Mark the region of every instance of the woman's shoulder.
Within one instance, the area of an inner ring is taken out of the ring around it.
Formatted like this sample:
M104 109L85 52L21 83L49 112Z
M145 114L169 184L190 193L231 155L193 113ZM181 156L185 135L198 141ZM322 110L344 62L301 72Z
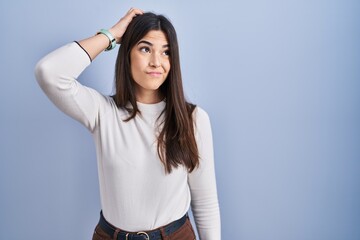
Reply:
M197 105L196 105L194 109L192 115L193 113L194 120L197 122L208 122L210 121L208 113L201 107Z
M112 95L106 95L99 92L97 92L98 94L98 98L100 102L100 112L102 112L104 114L114 113L126 116L128 115L128 111L124 108L118 107Z

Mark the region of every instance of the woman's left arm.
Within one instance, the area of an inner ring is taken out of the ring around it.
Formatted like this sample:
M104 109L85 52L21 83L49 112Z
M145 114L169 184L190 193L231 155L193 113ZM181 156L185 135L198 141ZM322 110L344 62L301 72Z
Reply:
M216 183L214 163L214 158L212 134L209 117L205 111L198 107L197 107L194 113L195 125L195 135L197 142L199 152L200 160L199 168L194 169L193 173L190 173L188 178L191 194L191 206L199 236L201 240L221 240L221 229L219 205L218 201Z

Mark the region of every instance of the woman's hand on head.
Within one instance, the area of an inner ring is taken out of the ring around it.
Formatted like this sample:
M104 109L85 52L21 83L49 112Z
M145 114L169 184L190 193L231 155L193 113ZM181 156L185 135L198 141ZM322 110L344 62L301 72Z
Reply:
M85 39L84 39L78 42L81 46L87 53L92 61L96 58L97 54L98 55L106 49L109 45L109 38L103 34L97 34ZM142 15L143 11L139 9L135 8L131 8L113 27L109 29L109 32L113 35L116 40L117 43L121 43L123 34L124 34L129 24L133 19L136 15Z
M111 34L115 37L117 43L121 43L121 39L127 28L130 23L136 15L142 15L143 13L144 12L140 9L136 8L131 8L113 27L108 30L112 33Z

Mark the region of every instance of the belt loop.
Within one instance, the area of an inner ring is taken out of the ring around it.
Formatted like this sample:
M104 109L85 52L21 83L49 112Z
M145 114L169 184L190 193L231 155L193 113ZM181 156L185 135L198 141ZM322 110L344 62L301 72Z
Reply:
M168 240L169 239L168 235L167 237L165 233L165 229L163 226L161 229L160 227L161 236L162 238L160 239L164 240Z
M115 231L113 236L113 240L117 240L118 232L119 234L120 229L116 229L116 231Z

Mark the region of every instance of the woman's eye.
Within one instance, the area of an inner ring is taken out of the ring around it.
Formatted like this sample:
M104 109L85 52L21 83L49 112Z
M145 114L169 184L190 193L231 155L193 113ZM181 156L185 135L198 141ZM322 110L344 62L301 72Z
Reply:
M169 56L170 55L170 51L168 50L167 50L163 52L163 55Z
M140 51L143 52L147 53L151 51L150 50L148 47L144 47L140 48Z

